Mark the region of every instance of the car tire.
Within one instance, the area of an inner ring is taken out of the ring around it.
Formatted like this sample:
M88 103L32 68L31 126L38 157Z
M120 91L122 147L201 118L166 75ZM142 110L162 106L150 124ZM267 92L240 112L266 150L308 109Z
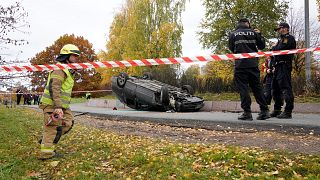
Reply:
M118 77L117 78L117 85L122 88L124 87L128 78L128 74L124 73L120 73Z
M189 85L183 85L182 88L182 90L187 92L188 93L192 95L194 95L194 91L192 87Z
M167 86L162 86L161 88L160 97L160 101L164 106L168 106L170 101L169 100L169 91Z

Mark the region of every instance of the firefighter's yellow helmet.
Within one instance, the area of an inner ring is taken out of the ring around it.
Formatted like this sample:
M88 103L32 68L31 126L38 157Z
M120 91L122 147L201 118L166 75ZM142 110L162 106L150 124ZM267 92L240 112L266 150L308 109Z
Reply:
M65 55L74 54L80 56L80 51L78 47L72 44L67 44L63 46L63 47L60 51L60 55Z
M80 56L80 51L78 47L72 44L68 44L64 45L60 51L60 55L56 58L56 61L61 62L66 62L72 54L75 55Z

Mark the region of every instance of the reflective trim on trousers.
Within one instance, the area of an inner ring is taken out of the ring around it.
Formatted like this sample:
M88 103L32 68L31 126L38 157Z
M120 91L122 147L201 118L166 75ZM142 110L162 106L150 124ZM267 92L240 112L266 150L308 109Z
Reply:
M47 153L51 153L54 152L55 148L54 146L50 147L45 147L44 144L41 144L41 152Z

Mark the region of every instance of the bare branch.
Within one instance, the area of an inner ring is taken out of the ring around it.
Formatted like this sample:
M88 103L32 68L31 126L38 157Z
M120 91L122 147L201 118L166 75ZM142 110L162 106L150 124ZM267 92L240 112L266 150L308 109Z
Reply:
M22 29L29 26L28 22L24 19L28 16L28 14L24 9L19 2L16 2L16 3L8 7L4 7L0 5L0 44L7 44L22 45L29 42L23 39L18 39L12 38L10 37L10 33L15 32L20 32L25 33L27 32Z

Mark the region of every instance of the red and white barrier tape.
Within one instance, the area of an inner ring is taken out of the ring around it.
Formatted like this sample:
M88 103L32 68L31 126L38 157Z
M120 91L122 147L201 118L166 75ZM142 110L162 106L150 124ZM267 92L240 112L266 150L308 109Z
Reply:
M301 53L317 51L320 51L320 47L315 48L308 48L289 50L276 51L260 52L253 53L231 54L220 55L200 56L192 57L170 58L144 59L140 60L134 60L112 61L104 61L98 62L80 63L64 64L60 64L48 65L50 64L42 65L26 65L22 66L16 65L0 65L0 72L24 72L45 71L49 71L61 69L86 69L107 68L128 67L143 66L147 66L177 64L199 62L217 61L226 60L234 60L248 58L260 57L278 55L283 55Z
M72 91L72 93L85 93L98 92L112 92L112 90L93 90L91 91Z
M72 91L73 95L75 93L84 93L99 92L112 92L112 90L95 90L91 91ZM12 95L15 94L13 95L18 94L20 93L7 92L4 92L0 93L0 95ZM38 94L42 94L44 92L35 92ZM36 94L34 93L28 93L31 94ZM23 95L23 93L21 93L19 94Z

